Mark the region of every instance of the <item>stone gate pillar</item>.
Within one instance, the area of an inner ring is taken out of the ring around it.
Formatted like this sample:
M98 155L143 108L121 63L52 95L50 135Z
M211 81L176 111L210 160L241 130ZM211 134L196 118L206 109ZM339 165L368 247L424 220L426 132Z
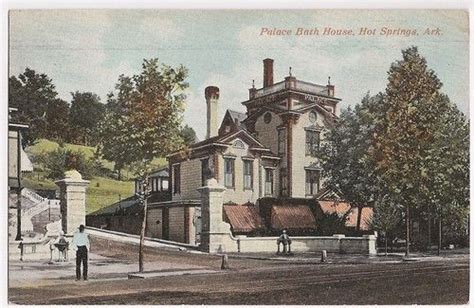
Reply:
M226 188L217 183L216 179L213 178L208 180L206 186L197 189L201 194L201 221L202 225L201 238L201 250L212 253L220 253L225 251L225 241L230 237L230 226L223 221L223 195L226 189Z
M61 221L62 229L66 235L70 236L76 231L81 224L85 225L85 219L86 211L85 207L86 189L90 181L83 180L81 174L75 170L71 170L66 172L65 173L65 178L56 182L60 189L60 203Z

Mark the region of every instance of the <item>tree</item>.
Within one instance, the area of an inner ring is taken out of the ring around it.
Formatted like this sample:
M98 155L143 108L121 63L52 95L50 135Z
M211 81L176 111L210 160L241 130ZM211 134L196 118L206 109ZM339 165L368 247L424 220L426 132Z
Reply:
M438 255L442 244L442 222L444 221L448 229L454 229L452 234L456 234L463 233L467 228L467 219L469 215L469 123L466 118L457 108L454 104L450 102L448 97L443 94L438 97L440 108L439 107L440 116L439 127L433 136L433 143L426 160L428 167L429 191L427 191L426 197L430 202L427 211L436 215L438 222Z
M53 100L48 103L46 113L47 135L49 138L60 142L60 143L66 141L69 131L69 106L67 102L58 98Z
M8 97L9 101L9 106L19 108L15 116L14 120L23 123L27 124L31 127L23 133L23 139L24 145L31 145L37 138L47 137L47 125L45 116L49 103L53 104L57 97L57 93L51 79L45 74L40 74L29 68L26 68L24 73L20 74L18 77L12 76L9 79L9 93Z
M410 207L422 204L427 200L423 197L432 189L429 177L429 158L433 144L435 132L439 128L440 114L442 107L439 91L442 84L434 72L427 67L426 60L420 56L416 47L412 47L402 51L403 59L392 64L388 74L388 83L383 98L384 115L376 125L373 155L376 160L376 169L389 189L391 197L396 203L402 205L405 210L406 230L406 255L409 255L410 236Z
M152 158L164 156L180 148L183 142L180 130L182 119L183 105L185 98L184 90L189 85L185 82L188 72L182 65L175 69L167 65L159 64L158 59L150 59L143 62L141 73L132 77L120 76L116 87L117 95L111 94L107 105L107 113L102 125L101 151L106 159L110 159L121 164L131 163L137 175L141 178L144 188L143 199L143 219L140 237L139 262L139 271L143 272L143 246L146 227L148 175L150 171ZM117 155L117 151L123 152Z
M71 93L72 97L70 115L70 122L71 128L74 133L73 138L76 142L80 142L85 145L96 145L98 141L98 125L104 116L105 106L100 101L99 96L90 92L83 92L75 91L77 92Z
M190 145L197 142L197 138L196 133L193 128L189 126L186 124L181 130L180 134L184 141L185 146L186 145Z
M356 105L354 110L350 109L344 110L332 129L325 133L325 141L321 147L321 164L324 174L327 179L326 185L335 191L340 191L345 200L349 202L352 207L359 207L356 230L360 230L362 207L371 205L383 186L380 182L374 168L373 159L371 158L370 149L373 145L374 124L380 116L380 95L370 98L367 94L360 104Z
M374 210L374 214L371 221L371 226L374 230L378 230L382 231L385 239L385 256L389 255L388 254L388 246L389 234L395 230L401 222L402 218L402 214L401 210L394 202L389 199L389 195L383 195L378 198L375 202Z

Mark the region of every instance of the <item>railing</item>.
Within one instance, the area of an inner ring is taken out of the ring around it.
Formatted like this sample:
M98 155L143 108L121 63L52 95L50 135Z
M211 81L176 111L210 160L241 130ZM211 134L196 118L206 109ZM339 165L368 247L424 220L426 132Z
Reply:
M327 87L325 86L320 85L307 82L303 81L297 80L295 84L295 89L298 90L306 92L321 94L323 94L327 95Z
M256 90L254 98L256 98L270 94L277 92L281 90L285 89L285 81L283 81L278 83L271 85L273 86L266 87Z
M38 203L44 202L47 199L41 196L35 192L27 188L23 188L21 192L22 196L23 196L32 201Z
M265 87L260 89L254 90L253 95L251 93L251 98L258 98L267 95L272 94L285 89L290 89L297 90L305 92L323 95L328 95L328 90L327 86L320 85L295 79L288 79L284 81L271 85L273 86Z

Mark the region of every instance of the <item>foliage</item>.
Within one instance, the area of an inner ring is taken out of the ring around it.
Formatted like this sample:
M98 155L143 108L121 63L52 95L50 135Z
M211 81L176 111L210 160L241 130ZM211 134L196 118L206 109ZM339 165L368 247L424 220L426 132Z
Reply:
M71 93L72 97L70 115L71 133L72 131L71 140L87 145L95 145L98 141L98 125L103 118L104 117L105 107L100 101L100 99L97 95L90 92L77 92Z
M116 88L116 92L109 95L105 117L100 126L101 132L101 153L104 158L115 162L117 171L127 165L136 165L137 174L143 174L144 170L148 168L154 157L162 157L179 148L184 143L179 130L182 119L183 105L185 97L183 90L189 85L184 81L187 76L187 70L181 66L175 69L163 64L160 65L157 59L144 60L141 73L132 77L120 75Z
M340 215L337 213L331 213L331 214L323 212L321 215L317 215L317 219L316 224L318 227L318 235L325 236L331 236L335 234L345 234L347 230L345 224L348 217L348 212L344 215Z
M370 98L367 94L360 104L356 105L354 110L350 109L344 110L333 128L325 134L325 141L321 146L320 154L321 164L324 174L327 179L326 185L334 191L340 191L346 200L354 207L362 207L372 204L377 195L381 195L381 190L385 189L379 179L379 175L375 173L374 162L369 152L372 145L374 126L380 116L380 96ZM362 211L358 211L359 213L357 228L359 230Z
M25 145L31 144L38 138L47 136L46 114L49 103L54 105L57 97L57 93L51 79L45 74L39 74L27 67L24 72L17 77L12 75L9 79L9 87L8 91L9 106L18 108L18 112L16 112L12 120L27 124L30 126L29 130L25 131L23 135L23 141Z
M180 134L183 140L185 146L186 145L190 145L197 142L197 138L196 133L193 128L189 126L187 124L181 129Z
M63 178L65 171L76 169L84 178L89 179L94 174L93 161L89 159L81 152L77 152L60 147L53 151L36 155L34 161L42 165L43 169L47 172L46 176L51 179L56 180Z
M56 99L48 102L46 113L46 133L49 138L60 142L64 142L68 139L69 129L69 106L67 102L61 99Z
M407 210L410 206L422 215L431 213L444 221L445 230L454 229L458 232L464 232L468 215L469 201L469 122L440 90L442 85L435 73L427 67L426 60L420 56L415 46L402 51L403 59L392 64L388 76L388 83L385 92L373 97L366 97L353 109L344 110L333 128L326 134L327 142L321 146L322 167L329 178L328 184L331 188L341 191L344 197L352 204L373 204L375 208L374 225L379 229L387 231L396 227L394 220L399 221L403 211L406 225L409 219Z

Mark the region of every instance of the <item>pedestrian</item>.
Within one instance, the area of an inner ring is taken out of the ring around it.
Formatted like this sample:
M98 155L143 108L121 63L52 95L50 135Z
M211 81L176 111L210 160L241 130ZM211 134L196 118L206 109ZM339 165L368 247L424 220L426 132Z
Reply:
M78 231L75 232L73 238L73 249L76 250L76 281L79 281L81 278L81 261L83 268L82 276L85 281L87 281L88 261L88 251L90 248L90 244L89 239L87 233L84 232L85 226L81 224Z

